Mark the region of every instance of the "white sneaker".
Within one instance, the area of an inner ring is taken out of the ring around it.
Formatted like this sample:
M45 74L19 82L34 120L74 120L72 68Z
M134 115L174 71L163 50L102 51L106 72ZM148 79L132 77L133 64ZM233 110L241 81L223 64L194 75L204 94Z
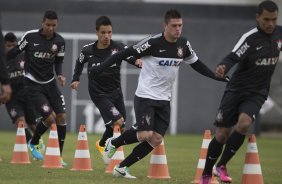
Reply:
M116 149L114 145L111 144L111 141L115 138L109 138L107 143L106 144L105 149L103 155L103 159L105 164L108 164L115 153L117 149Z
M113 170L112 173L115 177L121 177L131 179L136 179L136 177L131 175L129 172L128 167L125 167L119 168L118 165L116 165Z

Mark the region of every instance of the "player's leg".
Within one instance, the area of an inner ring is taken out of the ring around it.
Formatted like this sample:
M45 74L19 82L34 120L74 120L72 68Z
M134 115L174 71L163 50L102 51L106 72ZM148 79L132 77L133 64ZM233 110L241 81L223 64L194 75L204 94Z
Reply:
M226 143L226 145L221 158L217 164L217 169L218 173L223 173L224 176L225 174L226 166L227 164L240 148L244 142L248 129L251 125L255 118L258 114L262 105L264 102L264 97L251 94L253 95L245 95L242 103L240 103L239 112L239 116L235 129L228 139Z
M132 151L119 165L114 168L113 173L114 176L121 176L127 178L126 175L132 176L128 172L128 168L135 163L142 159L146 156L157 146L162 143L163 136L168 128L170 117L170 107L169 102L165 102L165 104L162 104L158 101L151 100L139 98L135 98L137 103L135 103L136 107L137 129L137 138L140 142ZM130 129L131 132L135 131L134 129ZM113 142L116 140L112 141Z
M231 131L233 125L236 124L237 119L238 115L238 107L240 98L239 95L235 94L236 93L225 92L222 98L221 103L216 116L215 126L217 127L216 134L209 144L206 159L206 161L202 176L202 181L206 181L209 179L211 179L212 173L213 168L215 164L222 152L223 147L227 140ZM232 178L228 178L229 181Z
M27 95L28 101L29 99L31 103L33 103L36 110L42 117L41 121L37 123L37 125L35 131L31 140L29 146L30 149L32 154L36 159L41 160L43 159L43 155L42 155L40 150L39 141L41 137L48 129L51 125L51 124L55 122L55 117L53 111L49 102L45 95L45 85L36 83L28 79L25 79L25 84L27 92L28 91Z

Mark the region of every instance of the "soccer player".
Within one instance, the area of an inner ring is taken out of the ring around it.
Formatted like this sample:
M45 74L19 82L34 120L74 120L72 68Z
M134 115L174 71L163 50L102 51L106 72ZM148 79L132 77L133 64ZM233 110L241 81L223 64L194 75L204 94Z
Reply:
M215 122L217 129L216 134L210 143L208 149L205 166L200 184L210 184L213 167L220 155L222 156L216 165L216 174L219 178L221 182L232 183L232 178L228 175L226 166L229 161L237 152L243 143L248 129L257 116L262 106L268 95L269 91L271 78L277 63L282 46L282 27L277 26L278 6L272 1L268 0L262 2L258 5L256 17L257 26L244 34L239 40L230 54L227 55L219 64L216 69L216 75L219 77L226 74L234 64L238 63L238 67L234 72L230 81L227 85L219 107ZM233 126L235 126L234 131L231 132ZM224 144L225 146L224 150L222 154Z
M9 84L9 78L7 70L5 65L5 57L4 46L4 42L1 25L0 26L0 83L1 87L0 98L0 105L7 102L10 98L11 94L12 93L11 88ZM1 156L0 158L0 162L2 162Z
M44 156L40 153L39 144L39 139L51 125L53 123L57 124L59 144L61 156L62 156L63 147L66 134L66 124L65 104L64 97L58 87L57 82L55 79L54 68L56 73L58 81L61 86L65 86L65 78L62 73L62 67L65 51L65 42L63 37L59 34L55 32L58 24L58 17L56 11L49 10L45 12L42 23L42 28L26 32L16 47L11 50L8 54L8 58L14 57L21 52L25 50L24 80L24 84L28 91L29 91L28 96L31 101L34 105L37 111L39 111L42 117L42 121L37 124L35 132L29 145L32 154L37 160L42 160ZM66 165L65 164L62 159L62 165Z
M101 139L96 142L96 146L99 152L103 155L105 144L107 139L113 136L113 126L116 125L123 126L125 122L126 118L126 112L123 97L120 81L120 69L122 60L118 60L115 64L108 68L98 77L94 79L89 78L88 82L88 86L89 94L93 102L99 110L103 119L105 123L106 129ZM73 89L78 89L79 83L79 78L82 72L85 63L88 63L87 71L94 65L98 65L104 61L108 57L112 55L121 50L123 50L127 47L124 44L111 40L112 34L112 24L110 19L106 16L100 16L96 21L96 32L98 40L92 43L85 45L82 49L79 58L77 59L72 82L70 87ZM127 59L128 62L133 65L139 65L140 61L132 57ZM108 160L105 160L106 165Z
M5 64L6 66L5 61L4 40L2 32L2 29L0 25L0 32L1 30L0 37L0 80L1 86L0 101L0 105L7 102L10 98L11 94L12 93L11 88L9 84L9 78L7 70Z
M21 121L28 124L29 128L25 127L26 141L28 142L32 139L32 135L29 129L34 133L36 126L36 121L37 117L35 109L34 110L33 105L27 98L27 92L23 85L23 81L24 77L23 78L24 62L25 64L24 57L24 53L20 53L17 57L6 62L8 73L10 79L10 83L12 90L12 95L10 100L6 104L6 108L8 113L16 126L18 126L18 123ZM14 33L10 32L4 36L4 44L6 53L17 45L17 39ZM44 145L42 143L40 147Z
M165 13L164 22L164 32L151 37L146 38L137 44L117 53L98 66L92 67L90 75L95 78L98 78L101 71L106 67L110 66L116 61L131 56L142 59L142 67L139 78L138 86L135 94L134 105L136 117L136 123L133 129L127 130L120 136L115 139L110 138L105 148L104 157L110 159L114 154L117 148L121 146L139 142L130 155L113 169L113 175L128 178L136 178L129 173L128 168L129 167L149 154L156 146L160 145L167 129L168 129L170 117L170 102L173 84L180 65L183 61L201 74L214 79L216 78L213 72L204 64L200 61L187 39L181 36L183 22L181 14L176 10L170 10Z

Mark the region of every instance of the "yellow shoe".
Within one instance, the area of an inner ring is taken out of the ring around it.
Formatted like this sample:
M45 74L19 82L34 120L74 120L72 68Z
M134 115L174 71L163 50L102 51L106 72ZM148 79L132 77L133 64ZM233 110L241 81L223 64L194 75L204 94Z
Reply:
M100 154L103 156L105 148L105 147L100 146L99 144L100 140L96 141L96 147Z

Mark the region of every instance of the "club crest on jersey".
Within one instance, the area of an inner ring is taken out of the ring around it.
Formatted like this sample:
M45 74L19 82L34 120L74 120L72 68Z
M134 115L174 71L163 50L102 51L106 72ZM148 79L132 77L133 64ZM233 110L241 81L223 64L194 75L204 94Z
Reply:
M16 108L12 108L10 112L11 117L15 118L17 114L16 110L14 109Z
M112 49L111 51L111 55L113 55L119 51L116 49Z
M23 69L24 69L25 60L24 62L24 60L20 60L19 63L20 68Z
M119 115L119 111L114 107L112 107L110 111L112 112L113 116L118 116Z
M43 104L42 109L42 110L46 113L50 111L50 108L47 104Z
M177 54L179 57L183 57L183 48L182 47L178 47L177 50Z
M51 48L51 52L56 53L58 50L58 46L55 44L53 44Z
M278 51L281 51L282 45L282 40L278 40L277 43L277 47Z

